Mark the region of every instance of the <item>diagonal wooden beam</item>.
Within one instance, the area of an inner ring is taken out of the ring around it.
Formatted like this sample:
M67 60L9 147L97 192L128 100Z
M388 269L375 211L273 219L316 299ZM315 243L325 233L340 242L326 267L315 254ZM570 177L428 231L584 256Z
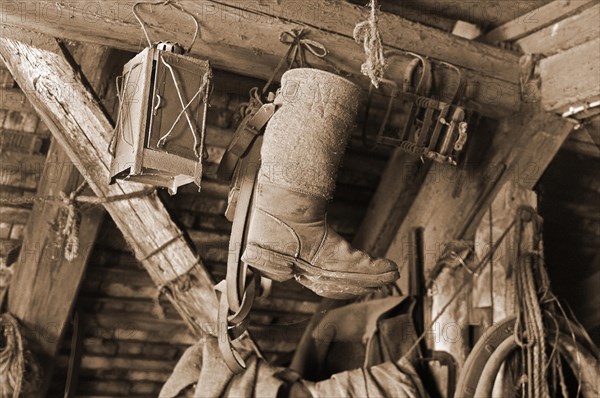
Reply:
M288 46L279 41L280 33L307 26L310 32L308 37L321 43L329 50L328 60L352 74L351 78L364 88L369 86L369 80L359 73L365 57L362 45L355 43L351 36L354 25L367 17L367 10L339 0L324 2L312 1L293 4L289 0L268 8L266 13L261 7L253 10L253 2L235 3L229 1L182 1L178 3L197 18L201 26L201 38L196 41L191 53L210 60L217 68L264 79L269 78ZM392 14L384 14L381 18L384 38L390 47L422 53L432 58L461 66L469 82L468 92L472 105L485 115L496 116L511 114L519 110L520 106L518 58L514 53L460 38L415 23ZM1 16L5 26L15 26L70 40L94 43L137 52L146 45L140 26L131 11L132 2L116 1L97 2L92 6L86 1L59 3L52 1L12 1L3 3ZM193 21L175 7L155 5L151 7L147 5L138 8L152 40L174 40L186 44L190 43L194 28ZM387 77L400 83L411 57L401 56L393 59ZM435 67L436 82L457 82L454 73L450 68ZM330 67L325 61L311 57L310 63L318 67ZM442 87L441 91L449 94L449 87Z
M426 265L431 266L437 259L441 246L451 240L471 236L481 216L499 188L509 179L514 179L527 188L533 187L566 138L573 128L573 124L532 104L529 110L509 119L504 119L498 128L484 152L480 154L484 159L458 167L439 165L431 168L415 199L413 204L387 251L387 256L397 261L404 270L407 262L405 249L410 230L416 227L425 227L425 242L432 247L426 259Z
M426 175L429 166L413 155L396 148L392 154L381 177L380 182L357 232L353 243L372 256L383 256L407 212L412 204L420 186Z
M64 55L56 39L28 32L25 36L29 44L6 38L0 38L0 55L42 119L98 197L104 198L138 193L144 189L143 185L129 183L108 185L110 157L107 148L113 129L101 108ZM137 258L148 272L155 283L160 286L167 285L172 294L168 294L179 313L197 335L215 327L217 303L210 276L183 236L182 232L171 219L156 194L126 200L106 203L105 207L123 234ZM183 276L189 277L190 284L170 284Z

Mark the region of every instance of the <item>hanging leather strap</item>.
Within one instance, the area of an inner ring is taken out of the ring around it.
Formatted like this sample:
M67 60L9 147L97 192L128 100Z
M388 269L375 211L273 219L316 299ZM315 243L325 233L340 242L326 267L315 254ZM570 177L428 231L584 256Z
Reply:
M412 54L416 57L410 62L405 71L403 83L403 91L409 93L413 93L419 96L427 96L430 92L433 84L431 63L425 58L416 54ZM406 141L410 140L410 133L415 122L417 116L421 107L414 101L410 106L409 114L403 131L401 136L401 140ZM421 64L422 69L421 75L417 84L413 87L413 79L415 70Z
M253 144L257 136L261 134L262 129L275 112L275 105L271 103L266 103L261 106L256 113L246 116L234 134L231 142L224 154L217 171L218 178L225 181L229 181L233 178L234 171L240 160L248 152L248 148Z
M252 272L240 259L246 244L246 238L255 186L258 175L263 128L274 114L276 107L272 102L263 105L255 113L247 117L237 130L232 141L220 165L220 177L233 176L232 190L237 190L235 202L235 207L230 203L228 211L233 214L233 222L229 245L229 252L227 266L226 281L220 283L217 287L220 292L219 321L219 325L222 330L219 342L219 348L227 365L232 372L237 374L245 370L245 364L242 358L232 345L230 333L237 335L247 333L248 317L260 283L266 291L270 290L270 281L266 282Z

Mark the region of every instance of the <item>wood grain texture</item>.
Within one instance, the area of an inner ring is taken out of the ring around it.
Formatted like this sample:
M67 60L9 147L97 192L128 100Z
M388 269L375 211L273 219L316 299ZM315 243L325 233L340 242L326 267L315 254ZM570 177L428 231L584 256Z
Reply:
M595 39L600 35L600 4L596 4L579 13L554 23L542 29L520 39L515 42L518 47L525 53L549 55L555 54Z
M57 42L50 41L44 36L33 34L26 36L33 45L40 44L41 49L10 39L0 38L0 54L15 78L57 140L85 178L96 195L100 197L108 197L137 192L143 189L142 185L130 183L108 185L110 157L107 150L112 131L112 127L91 93L83 84L79 75L65 58ZM187 273L192 279L192 287L185 291L176 291L177 298L174 302L175 307L197 334L212 327L216 317L216 297L213 291L211 278L196 255L190 247L156 195L151 195L118 202L108 203L105 207L122 232L137 258L149 273L155 284L161 285ZM156 249L163 247L156 253Z
M48 389L54 373L55 359L62 342L73 307L102 221L105 213L101 207L94 207L80 210L81 222L79 233L80 254L72 261L68 261L63 257L61 239L56 230L56 223L60 213L60 203L38 203L34 205L24 234L21 254L12 281L14 287L9 290L9 303L8 310L13 314L30 330L34 331L32 343L36 357L41 359L43 382L38 394L42 397ZM37 192L38 197L56 196L63 192L67 194L77 188L83 179L69 158L56 142L52 142L47 156L37 154L21 155L19 160L7 153L3 153L3 160L21 164L25 168L31 168L32 163L41 163L43 167ZM108 77L103 68L110 61L110 51L106 48L98 46L93 49L89 47L81 47L79 58L83 69L92 70L90 83L97 86ZM45 330L42 339L39 330Z
M210 60L217 68L263 79L269 78L288 46L278 41L282 32L301 27L309 27L309 38L323 44L329 51L328 59L341 69L352 73L351 79L366 89L370 83L359 71L365 57L362 47L350 37L355 24L364 19L366 12L363 8L337 1L319 4L319 16L312 17L311 5L315 8L316 2L301 3L301 13L287 18L274 15L280 7L269 7L271 14L251 9L252 3L244 3L244 9L221 2L203 2L181 1L180 5L195 15L202 28L202 37L197 41L191 53ZM384 37L392 43L391 47L417 51L437 59L467 67L463 69L469 81L469 92L473 107L490 116L505 115L517 111L520 107L517 58L515 54L480 43L471 42L415 23L391 14L382 16ZM106 1L90 7L86 1L70 2L60 7L52 1L11 1L4 5L3 22L8 26L22 27L65 39L95 43L137 52L146 45L142 32L131 11L131 3L122 1ZM172 40L186 44L190 41L194 26L180 11L172 7L146 7L138 8L152 40ZM401 82L404 70L411 58L402 56L395 58L388 70L388 78ZM439 82L454 81L453 71L440 66L435 72ZM318 67L328 68L328 63L309 56L311 63ZM340 19L339 7L343 7L345 17ZM23 14L23 9L39 10ZM333 25L327 25L333 19Z
M569 15L577 12L591 3L595 3L597 0L555 0L522 16L497 27L479 38L478 41L489 43L510 41L514 41L543 28L564 18Z
M32 345L32 350L40 362L45 376L40 395L47 389L54 366L54 359L58 352L68 321L72 306L77 295L83 274L104 213L101 208L91 208L81 213L81 225L79 233L80 249L79 256L70 262L64 259L59 237L55 225L60 209L60 203L38 202L34 206L25 229L20 255L11 282L8 298L8 311L20 320L29 332L28 340ZM64 152L54 142L49 152L37 193L38 196L58 196L60 192L71 192L80 184L81 180L78 172ZM62 170L57 173L57 166Z
M540 76L542 80L541 99L544 110L561 113L567 110L571 106L580 106L585 103L600 99L600 38L597 38L581 45L544 59L540 61Z

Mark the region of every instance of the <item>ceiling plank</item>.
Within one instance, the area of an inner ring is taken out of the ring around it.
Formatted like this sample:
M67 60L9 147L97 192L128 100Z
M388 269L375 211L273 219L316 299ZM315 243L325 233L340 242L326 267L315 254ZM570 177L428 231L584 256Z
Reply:
M42 119L98 197L111 197L139 192L144 189L143 185L131 183L108 185L110 158L107 148L113 130L103 111L72 66L65 57L57 41L36 33L27 33L28 44L6 38L0 38L0 55ZM197 335L215 327L217 301L212 286L212 281L201 261L192 250L181 231L172 220L156 194L107 203L105 207L119 228L137 258L157 285L169 284L185 275L192 280L188 289L172 288L173 295L167 295L183 318Z
M310 17L311 9L303 3L300 17L293 15L289 20L262 12L242 9L218 2L201 2L181 1L180 5L195 15L201 25L201 36L190 53L209 59L217 68L264 79L269 78L287 47L279 41L280 33L304 26L313 26L309 38L323 44L331 52L327 58L339 67L352 73L351 79L366 89L370 83L359 71L364 59L363 48L350 37L354 24L365 18L366 9L336 0L318 4L321 17ZM514 53L453 36L432 28L425 27L392 14L384 14L382 31L385 39L394 47L424 53L433 58L462 66L469 83L470 103L485 115L498 117L519 111L521 105L518 81L518 59ZM142 32L131 11L131 2L105 1L90 8L87 2L57 3L53 1L11 1L3 5L3 26L15 26L70 40L95 43L137 52L146 45ZM156 5L139 9L151 38L189 43L195 26L186 20L179 9ZM402 56L394 59L388 71L388 78L400 82L411 57ZM437 82L456 81L453 70L436 67ZM51 14L52 18L40 18L41 13L28 13L24 11L38 9ZM328 68L327 62L313 58L309 61L317 67ZM338 8L349 14L339 23L330 23L342 16ZM286 12L278 5L273 13Z
M504 42L514 41L530 34L562 19L571 14L578 12L583 8L596 2L596 0L556 0L502 25L501 25L476 40L487 43Z
M518 40L515 43L523 53L552 55L595 39L600 36L600 4L596 4L575 15L568 17Z
M558 54L542 59L539 64L540 75L542 83L541 90L541 102L545 110L560 113L565 111L572 106L577 107L596 100L600 100L600 37Z
M382 0L381 3L398 3L402 6L412 8L419 11L467 22L477 25L482 28L495 27L528 13L537 8L538 8L552 0L531 0L527 1L511 0L476 0L472 1L442 0Z

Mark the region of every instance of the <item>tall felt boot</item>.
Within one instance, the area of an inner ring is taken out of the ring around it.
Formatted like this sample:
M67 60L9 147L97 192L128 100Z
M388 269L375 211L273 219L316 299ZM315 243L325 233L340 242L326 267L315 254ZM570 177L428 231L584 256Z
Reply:
M374 259L365 253L355 249L326 224L327 201L331 199L335 186L336 175L354 125L360 93L359 88L348 80L324 71L300 68L288 71L283 75L281 89L276 100L281 106L267 125L261 152L261 164L248 232L246 249L241 259L261 274L276 281L285 281L293 278L323 297L346 298L371 292L399 278L396 263L386 259Z

